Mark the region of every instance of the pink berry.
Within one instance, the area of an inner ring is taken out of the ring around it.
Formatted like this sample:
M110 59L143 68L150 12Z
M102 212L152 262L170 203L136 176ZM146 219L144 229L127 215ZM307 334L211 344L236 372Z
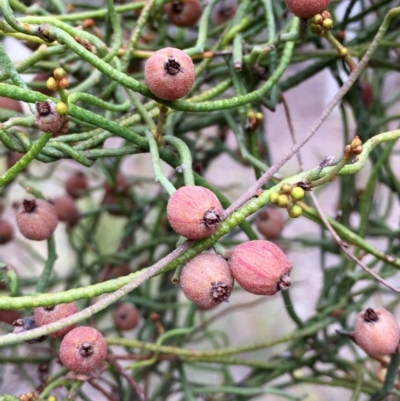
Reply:
M330 0L286 0L286 4L289 10L296 16L300 18L306 19L311 18L315 15L323 11L327 8L330 3Z
M80 214L75 201L73 198L67 195L63 195L54 199L53 203L57 211L58 217L60 221L65 222L72 226L76 224L80 217Z
M87 374L94 370L101 368L105 360L107 353L107 344L102 334L96 329L91 327L81 326L69 331L64 337L60 345L59 357L64 366L71 371L78 373Z
M279 237L284 227L285 221L284 217L282 213L279 209L275 208L265 208L258 213L256 220L256 226L258 231L267 239L274 239Z
M400 332L398 324L393 314L383 308L371 309L373 308L369 308L364 312L360 312L357 316L353 333L356 343L368 354L372 356L377 357L390 354L395 353L400 341Z
M75 303L64 303L64 304L42 307L35 308L34 312L34 316L35 322L38 327L48 324L52 323L61 319L77 313L78 309ZM75 325L71 325L50 334L49 335L50 337L57 338L62 337L70 331L75 327Z
M0 219L0 245L6 244L7 243L13 239L14 235L14 231L13 227L8 221Z
M52 235L56 228L58 223L58 216L55 207L50 203L41 199L25 199L23 202L23 206L16 216L16 221L22 235L29 239L39 241L47 239Z
M89 186L86 175L82 172L78 172L68 178L66 182L65 187L67 194L71 196L72 198L76 199L82 196L87 190Z
M214 307L223 302L228 300L234 285L234 280L230 271L228 262L221 256L216 254L201 254L188 261L182 270L180 278L180 282L182 290L187 298L203 309L209 309Z
M167 217L170 224L174 231L183 236L193 240L203 238L210 235L216 231L221 221L223 214L223 208L215 194L206 188L199 186L185 186L178 189L170 198L167 205Z
M194 65L191 58L181 50L174 48L168 47L157 51L147 60L145 67L145 81L152 93L161 99L173 101L181 98L187 94L191 88L193 84L195 76L195 72Z
M291 285L290 276L292 265L284 253L274 243L264 240L253 240L241 244L237 246L230 252L229 263L233 277L243 289L251 293L259 295L273 295L280 290L286 289Z

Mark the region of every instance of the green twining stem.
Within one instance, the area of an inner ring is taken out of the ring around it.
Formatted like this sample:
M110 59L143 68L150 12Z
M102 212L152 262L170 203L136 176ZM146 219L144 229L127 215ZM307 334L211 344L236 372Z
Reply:
M46 288L49 280L53 271L54 265L56 261L58 256L56 252L56 248L54 236L53 235L47 240L47 244L48 256L44 268L38 281L36 288L36 293L42 293Z
M183 140L173 136L165 135L164 138L165 142L171 144L177 149L182 162L180 167L183 172L185 185L195 185L192 166L192 158L191 153L189 148Z
M57 41L64 43L77 54L106 75L110 78L131 89L151 98L156 99L174 109L201 112L205 112L230 108L240 106L257 100L266 94L276 84L288 65L294 48L295 42L286 42L278 67L267 81L259 89L247 94L230 99L204 102L196 104L186 101L182 101L168 102L157 98L150 92L148 88L132 78L118 71L80 45L69 35L64 30L49 26L50 36L54 36ZM291 27L291 32L295 32L298 26L299 20L294 17ZM0 0L1 4L7 0Z
M212 357L219 357L237 354L239 353L255 351L262 349L270 348L276 345L290 341L303 338L314 334L331 323L331 319L325 319L302 329L298 329L288 334L273 340L242 346L220 348L215 350L202 350L186 349L173 346L166 346L155 343L150 343L124 338L106 338L107 343L110 345L117 345L135 348L139 348L143 350L164 354L175 355L181 357L190 357L192 361L199 357L203 361L212 361Z
M33 143L30 149L20 160L0 177L0 187L4 186L5 184L9 182L13 179L25 168L26 168L31 161L34 160L51 138L52 134L48 133L43 133L37 141Z
M167 193L171 196L176 190L172 183L164 176L161 169L160 160L157 143L152 133L148 130L145 131L147 140L148 140L152 163L153 168L156 182L159 182L163 186Z
M215 3L219 0L212 0L207 3L205 8L203 9L201 18L199 23L199 27L196 45L194 47L184 50L188 55L193 56L203 52L205 48L208 34L208 23L210 19L211 11Z

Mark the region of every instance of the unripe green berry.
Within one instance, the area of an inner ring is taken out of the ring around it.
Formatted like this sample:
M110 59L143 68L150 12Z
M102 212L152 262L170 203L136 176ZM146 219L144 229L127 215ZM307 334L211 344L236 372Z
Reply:
M328 18L326 19L322 22L322 26L324 29L325 30L331 30L333 27L333 23L332 19Z
M279 207L286 208L288 207L290 203L290 199L289 199L288 195L284 194L280 195L279 195L277 200L277 204Z
M303 188L299 187L295 187L290 194L292 199L296 201L299 201L303 199L305 195L305 192Z
M293 205L288 211L289 216L292 218L296 218L300 216L301 216L302 212L302 208L298 205Z
M68 114L68 106L67 104L63 102L60 102L56 104L56 112L61 115L64 115Z
M286 183L282 185L280 189L281 194L285 194L289 195L291 192L293 188L292 185Z
M277 204L277 201L280 195L279 192L274 192L272 193L271 193L269 198L269 202L273 204Z

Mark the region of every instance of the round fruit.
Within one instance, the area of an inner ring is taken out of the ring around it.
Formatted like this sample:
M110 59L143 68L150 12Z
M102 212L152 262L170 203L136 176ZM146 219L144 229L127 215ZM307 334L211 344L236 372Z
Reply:
M68 178L66 182L65 188L68 195L69 195L73 198L76 199L82 196L87 190L89 185L86 177L84 173L80 172L78 172Z
M226 22L234 16L236 12L236 6L233 4L228 3L230 2L225 2L223 1L222 3L218 5L213 16L213 20L215 25L217 26L222 24Z
M61 342L60 347L59 356L62 363L68 370L78 373L87 374L94 370L101 368L105 360L107 353L107 344L102 334L97 329L90 327L82 326L73 329L66 334Z
M310 18L326 9L330 3L330 0L286 0L286 4L289 10L296 16L303 19L307 19Z
M221 221L223 214L223 209L221 204L215 194L206 188L199 186L185 186L178 189L170 198L167 205L167 217L170 224L174 231L183 236L194 240L203 238L210 235L216 231Z
M138 325L139 319L139 313L137 309L133 304L127 303L120 303L114 312L113 317L114 322L117 329L123 331L134 329Z
M191 88L193 84L195 76L195 72L194 65L191 58L181 50L174 48L168 47L157 51L147 60L145 67L145 81L152 93L161 99L173 101L181 98L187 94Z
M191 301L203 309L209 309L214 307L223 302L228 300L234 285L234 280L230 271L228 262L221 256L216 254L200 254L186 263L181 272L180 281L181 287L186 297Z
M6 160L7 168L9 169L15 165L24 155L24 154L16 152L10 151L7 152ZM21 171L24 172L27 170L27 167L26 167Z
M292 218L297 218L301 216L303 211L303 209L298 205L293 205L288 211L289 216Z
M108 265L103 268L99 274L98 281L101 282L113 279L130 274L131 272L129 264L123 264L125 265L115 266Z
M258 231L267 239L274 239L279 237L284 227L285 221L284 217L282 213L279 209L273 208L266 208L258 213L256 220L256 226Z
M292 199L296 201L300 201L304 198L305 194L305 192L303 188L299 187L294 187L290 194L290 195Z
M8 221L4 220L0 220L0 245L1 245L5 244L13 239L14 235L14 230L12 226Z
M77 307L75 303L65 303L63 304L43 307L39 307L34 310L34 317L36 325L40 327L44 325L49 324L74 314L78 311ZM75 325L70 325L48 335L54 338L58 338L62 337L70 331L74 329Z
M25 199L23 202L23 206L17 214L16 221L22 235L29 239L39 241L47 239L52 235L56 228L58 223L58 216L55 207L50 203L41 199Z
M79 220L80 214L75 201L73 198L67 195L64 195L54 199L53 203L56 209L58 215L58 219L63 222L65 222L72 226Z
M16 310L8 310L0 309L0 322L6 323L11 325L15 321L19 319L21 319L22 315L20 311Z
M165 5L164 7L164 11L166 14L168 20L173 24L180 27L188 27L192 26L197 22L201 15L202 11L201 4L199 0L181 0L177 1L174 1Z
M241 244L237 246L231 251L229 259L229 265L234 278L242 288L251 293L259 295L273 295L280 290L286 289L291 285L290 274L292 267L291 263L281 249L271 242L264 240L253 240Z
M395 353L400 341L400 332L398 324L393 314L383 308L371 309L373 308L369 308L364 312L360 312L357 316L353 333L356 343L368 354L372 356L377 357L390 354Z

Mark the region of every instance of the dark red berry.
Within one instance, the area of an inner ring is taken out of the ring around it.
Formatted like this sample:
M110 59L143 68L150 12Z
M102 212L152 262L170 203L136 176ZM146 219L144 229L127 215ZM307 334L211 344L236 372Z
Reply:
M138 325L140 316L138 311L136 307L132 304L128 303L120 303L114 312L113 317L114 322L117 329L123 331L134 329Z
M86 175L82 172L78 172L68 178L66 182L65 188L68 195L69 195L73 198L76 199L84 195L87 190L89 186Z
M164 5L164 11L169 21L173 24L180 27L188 27L193 26L197 22L200 17L202 13L202 9L201 4L199 0L178 0Z
M53 204L55 207L60 221L68 223L69 226L72 226L76 224L80 217L80 214L75 201L73 198L67 195L63 195L54 199Z
M7 243L13 239L14 235L14 229L13 227L8 221L4 220L0 220L0 245L6 244Z
M325 10L328 6L330 4L330 0L286 0L286 4L289 10L296 16L300 18L305 19L311 18L315 15Z

